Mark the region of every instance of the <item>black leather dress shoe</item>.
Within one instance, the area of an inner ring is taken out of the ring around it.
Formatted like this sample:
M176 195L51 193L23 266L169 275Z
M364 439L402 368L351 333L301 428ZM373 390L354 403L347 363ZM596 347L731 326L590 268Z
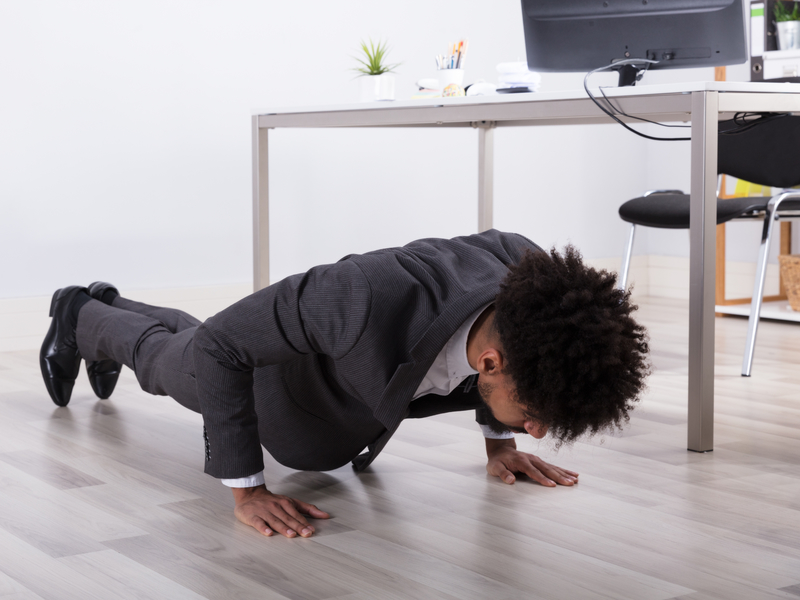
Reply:
M86 361L86 368L91 387L98 398L103 399L109 398L114 390L118 380L122 366L121 364L110 359L106 359L98 361ZM88 288L89 295L94 299L102 301L104 295L108 290L119 296L118 290L111 284L104 282L93 282Z
M40 351L40 365L45 385L51 398L56 405L63 407L69 403L74 384L79 371L81 359L76 340L76 323L72 313L72 305L78 294L87 289L79 286L70 286L56 291L51 302L50 313L52 320Z

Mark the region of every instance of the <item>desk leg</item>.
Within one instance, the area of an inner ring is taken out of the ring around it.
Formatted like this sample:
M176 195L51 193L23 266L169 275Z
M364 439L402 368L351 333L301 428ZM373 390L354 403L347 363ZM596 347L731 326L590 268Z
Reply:
M252 116L253 187L253 248L254 292L269 286L269 190L268 167L268 129L258 127L258 116Z
M478 125L479 145L478 187L478 233L493 228L493 138L494 134L493 123L485 125Z
M715 284L716 218L716 177L718 121L718 92L694 92L692 96L690 226L690 287L688 397L688 450L704 452L713 450L714 404Z

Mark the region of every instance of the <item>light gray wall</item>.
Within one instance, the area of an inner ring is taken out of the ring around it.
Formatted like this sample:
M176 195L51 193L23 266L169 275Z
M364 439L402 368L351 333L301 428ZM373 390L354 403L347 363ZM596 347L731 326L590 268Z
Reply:
M152 0L134 2L28 0L0 3L0 265L0 298L46 294L61 285L107 279L124 289L223 284L248 281L251 276L251 202L250 111L255 108L351 102L358 96L352 57L361 38L388 39L399 62L398 97L409 98L416 78L434 75L432 58L460 36L470 40L466 79L495 81L495 64L525 57L518 1L379 2ZM451 236L475 231L477 135L474 131L276 131L271 137L273 279L350 254L426 236ZM589 258L619 256L627 227L616 216L617 205L664 178L688 178L688 158L662 144L642 140L616 126L501 129L496 134L496 227L526 234L542 245L576 243ZM580 88L581 75L545 75L542 89ZM676 252L673 243L644 233L636 252ZM646 75L648 81L709 78L710 69ZM596 82L611 84L614 76L599 76ZM665 152L670 166L662 172Z

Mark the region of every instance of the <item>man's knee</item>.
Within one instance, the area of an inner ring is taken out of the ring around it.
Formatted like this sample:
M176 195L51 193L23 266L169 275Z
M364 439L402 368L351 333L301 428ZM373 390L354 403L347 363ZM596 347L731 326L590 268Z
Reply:
M295 470L308 471L329 471L337 469L347 465L358 454L353 452L334 453L330 452L318 453L302 453L279 451L273 452L269 451L273 458L282 465Z
M162 383L163 376L159 371L164 367L163 355L166 345L172 335L163 325L159 324L150 328L140 337L135 346L133 354L133 369L142 390L155 395L168 395Z
M194 369L192 346L192 338L196 328L190 328L178 333L172 333L162 326L160 329L155 328L140 339L136 349L136 377L143 390L154 395L165 395L171 397L184 406L196 412L200 412Z

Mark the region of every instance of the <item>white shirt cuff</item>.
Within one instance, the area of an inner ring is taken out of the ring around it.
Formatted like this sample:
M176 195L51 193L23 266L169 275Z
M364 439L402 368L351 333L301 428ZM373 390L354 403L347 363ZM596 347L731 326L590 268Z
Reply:
M485 438L492 439L510 439L515 437L514 433L509 431L502 433L496 433L487 425L480 424L481 429Z
M234 488L256 487L265 484L265 479L262 471L256 474L246 477L234 479L221 479L221 482L226 486Z

